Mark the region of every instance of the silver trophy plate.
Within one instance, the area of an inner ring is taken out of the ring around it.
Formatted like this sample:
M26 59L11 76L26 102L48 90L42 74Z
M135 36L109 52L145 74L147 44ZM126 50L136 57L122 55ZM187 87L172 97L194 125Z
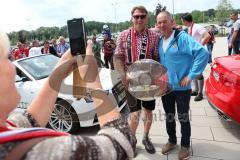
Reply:
M151 59L144 59L137 61L129 66L127 72L127 78L129 83L128 88L129 93L138 99L143 100L152 100L156 98L164 95L168 93L172 90L172 88L168 82L168 80L167 69L162 65L156 61L155 61Z

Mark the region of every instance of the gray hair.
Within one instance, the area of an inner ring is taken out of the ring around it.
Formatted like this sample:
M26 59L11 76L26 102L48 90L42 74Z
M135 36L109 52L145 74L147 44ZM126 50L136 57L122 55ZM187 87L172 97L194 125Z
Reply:
M64 40L66 39L62 36L61 37L60 35L59 40L63 39Z
M2 58L6 58L8 55L10 48L10 44L9 39L6 33L0 30L0 61Z
M162 13L164 13L168 16L170 20L174 20L173 17L173 15L169 12L166 10L164 10L160 12L159 13L158 15Z

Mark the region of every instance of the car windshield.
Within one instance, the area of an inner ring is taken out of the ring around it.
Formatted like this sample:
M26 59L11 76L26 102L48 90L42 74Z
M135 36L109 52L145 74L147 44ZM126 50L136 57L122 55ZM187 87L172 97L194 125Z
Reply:
M18 64L24 69L32 76L35 78L33 79L39 80L48 77L52 72L59 59L58 57L51 55L44 55L46 56L41 56L33 57L26 59L25 59L18 61Z

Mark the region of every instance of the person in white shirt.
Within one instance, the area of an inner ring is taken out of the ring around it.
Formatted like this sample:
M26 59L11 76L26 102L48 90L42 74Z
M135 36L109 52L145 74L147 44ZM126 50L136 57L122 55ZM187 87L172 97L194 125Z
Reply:
M39 41L38 40L34 40L32 43L32 47L29 51L29 57L33 56L40 55L42 54L41 49L39 46Z
M205 46L211 37L207 30L202 26L193 22L193 19L191 14L190 13L186 13L181 16L181 20L183 24L184 25L188 27L189 27L188 33L198 42L204 46ZM202 95L204 83L204 78L202 74L201 73L198 77L193 80L193 87L192 96L196 96L194 99L194 101L201 101L203 98L203 93Z
M232 11L230 15L230 18L233 23L233 33L230 40L230 47L234 48L233 49L233 54L240 54L240 19L238 17L238 12L236 11Z

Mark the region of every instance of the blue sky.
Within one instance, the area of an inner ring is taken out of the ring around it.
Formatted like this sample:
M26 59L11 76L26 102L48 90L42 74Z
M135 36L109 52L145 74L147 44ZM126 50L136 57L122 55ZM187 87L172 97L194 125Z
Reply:
M128 20L131 18L130 12L133 6L139 5L143 5L150 11L154 11L155 7L158 3L164 4L171 13L173 10L173 1L174 1L174 12L177 13L190 12L193 10L206 10L211 8L215 9L217 5L219 0L154 0L38 0L40 1L32 0L6 0L1 2L0 9L0 17L1 21L0 28L6 32L17 31L22 29L29 30L35 29L41 26L57 26L59 27L65 25L67 20L78 17L83 17L87 21L92 21L92 20L104 22L120 22ZM234 8L240 8L239 0L231 0L232 4Z

